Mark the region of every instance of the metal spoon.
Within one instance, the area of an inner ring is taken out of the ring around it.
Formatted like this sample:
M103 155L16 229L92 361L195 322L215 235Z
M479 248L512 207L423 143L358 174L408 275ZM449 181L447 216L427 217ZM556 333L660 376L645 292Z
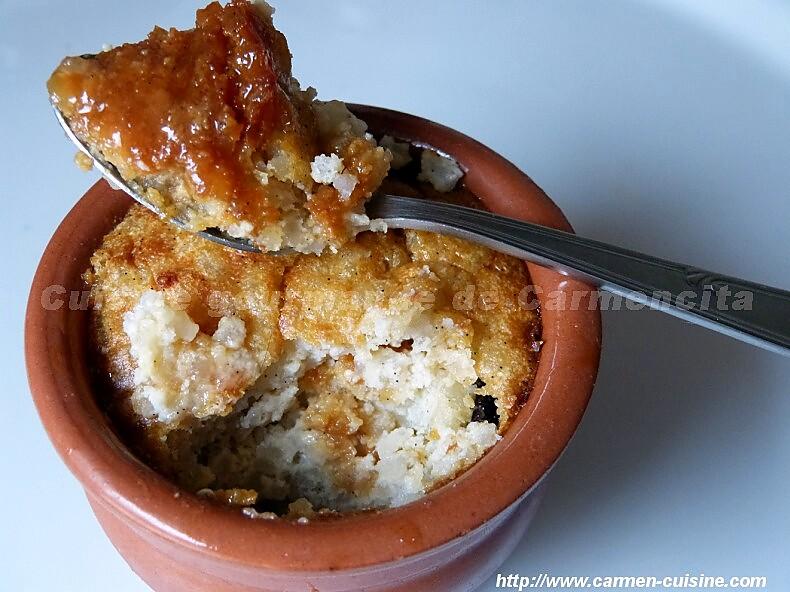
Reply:
M790 292L655 257L546 227L460 206L420 199L380 194L367 203L366 210L371 219L383 219L389 227L423 230L453 235L550 268L590 283L602 290L777 353L790 356ZM79 149L91 158L95 166L111 184L123 190L140 203L161 216L161 212L145 199L141 186L123 180L115 167L93 152L73 132L60 111L55 107L56 116L67 135ZM250 241L232 237L217 229L208 229L197 233L206 238L232 248L250 252L260 251ZM178 227L185 228L181 220L171 219Z

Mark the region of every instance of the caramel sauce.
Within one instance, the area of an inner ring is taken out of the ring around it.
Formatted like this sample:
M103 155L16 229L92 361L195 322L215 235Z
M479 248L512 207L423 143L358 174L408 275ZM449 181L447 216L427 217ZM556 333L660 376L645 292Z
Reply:
M379 187L388 171L387 162L377 158L376 152L371 150L368 142L361 139L355 139L339 150L348 171L354 174L358 181L356 186L350 196L345 200L341 200L336 189L329 186L320 186L307 203L306 207L316 220L328 229L333 239L340 239L345 231L345 217L349 211L353 210L370 195L372 187Z
M370 476L360 476L356 470L355 460L371 452L362 442L361 437L366 434L367 428L372 421L363 410L363 404L355 398L350 385L345 384L342 375L353 367L354 361L350 355L346 355L335 363L326 363L309 371L300 382L300 388L310 396L310 403L305 411L304 418L306 427L321 434L321 442L329 460L328 464L333 481L338 488L360 495L368 491L374 485Z
M290 55L284 38L250 3L234 0L224 7L215 2L197 12L195 29L184 31L156 28L141 43L129 44L92 56L65 59L49 80L48 90L76 133L102 150L124 160L131 176L186 172L184 180L198 195L218 200L237 218L267 222L277 218L277 208L267 200L265 190L255 175L255 164L269 157L270 144L294 128L294 109L287 91L291 82Z

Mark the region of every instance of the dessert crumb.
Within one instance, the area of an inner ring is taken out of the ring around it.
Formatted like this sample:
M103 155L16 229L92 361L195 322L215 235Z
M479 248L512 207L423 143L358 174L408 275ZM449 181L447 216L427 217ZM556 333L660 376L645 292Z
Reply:
M90 172L93 168L93 162L91 158L86 154L78 150L74 157L74 161L77 167L81 170L85 172Z

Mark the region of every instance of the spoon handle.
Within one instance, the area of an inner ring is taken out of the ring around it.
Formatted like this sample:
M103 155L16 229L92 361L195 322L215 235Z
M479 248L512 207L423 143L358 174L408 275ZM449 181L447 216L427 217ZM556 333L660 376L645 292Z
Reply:
M604 291L778 353L790 356L790 292L655 257L535 224L499 216L488 212L434 201L378 194L366 207L370 218L381 218L391 227L432 231L453 235L556 270L594 285ZM619 308L618 299L601 297L601 305Z

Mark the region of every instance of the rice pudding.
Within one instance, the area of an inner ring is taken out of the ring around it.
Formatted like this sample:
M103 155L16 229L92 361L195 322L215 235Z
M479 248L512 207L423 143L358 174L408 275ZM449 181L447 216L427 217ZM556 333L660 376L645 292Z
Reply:
M363 232L333 253L280 256L236 252L174 228L137 205L105 239L93 257L86 278L91 290L92 332L103 403L122 435L147 462L191 492L239 507L249 516L308 518L323 514L400 506L414 500L461 474L496 444L527 397L537 362L538 312L523 305L523 294L530 282L523 262L458 239L418 231ZM384 183L417 196L437 191L430 183L406 183L395 173ZM470 196L461 189L442 195L446 200L468 202Z

